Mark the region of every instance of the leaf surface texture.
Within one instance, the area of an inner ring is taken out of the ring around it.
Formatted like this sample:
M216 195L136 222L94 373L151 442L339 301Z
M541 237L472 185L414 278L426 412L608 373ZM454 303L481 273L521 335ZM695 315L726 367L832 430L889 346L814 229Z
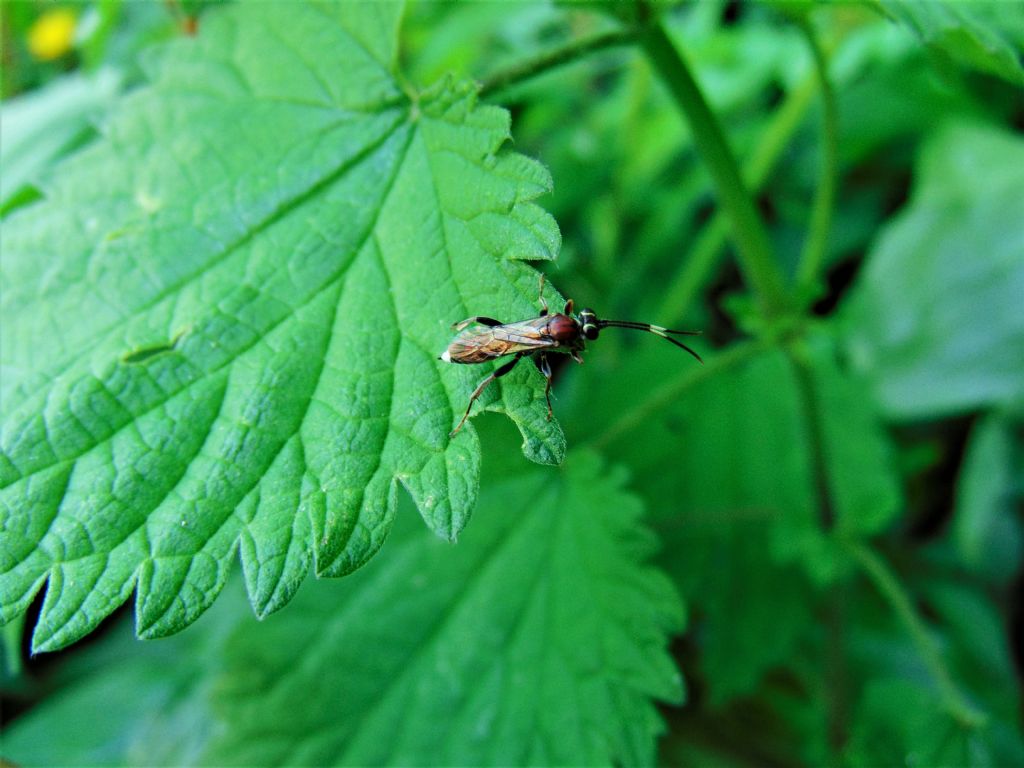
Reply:
M201 35L158 48L146 61L151 84L128 97L103 130L104 139L63 164L43 203L14 212L3 232L3 426L0 465L0 583L4 621L22 612L45 581L50 582L34 638L35 650L56 649L84 635L137 589L137 629L146 638L172 633L193 620L215 600L239 551L251 600L260 616L284 606L312 565L321 576L349 574L376 553L392 525L399 481L436 534L454 539L476 503L480 448L474 431L447 438L473 387L489 371L439 363L452 322L474 313L535 315L537 277L520 259L552 259L561 241L554 220L530 201L551 186L541 165L501 148L510 135L507 112L475 104L473 86L446 81L415 95L400 88L395 71L398 4L302 4L256 3L204 15ZM560 462L565 444L557 424L547 422L541 376L524 364L481 399L483 407L506 412L521 429L526 455L545 464Z
M682 629L680 600L666 577L647 563L655 540L642 521L642 504L623 489L624 472L604 465L593 453L573 453L559 472L525 468L511 479L491 483L482 493L477 517L455 548L428 533L404 508L383 557L348 579L306 584L288 609L255 627L233 591L197 626L161 644L134 645L135 657L110 666L100 664L47 705L19 721L5 742L10 756L25 763L73 761L88 753L117 764L434 764L449 765L652 764L655 736L663 727L652 700L680 702L682 682L667 649L669 633ZM101 703L115 685L122 686L116 699L148 702L128 711ZM67 718L61 732L39 739L39 729L60 711Z

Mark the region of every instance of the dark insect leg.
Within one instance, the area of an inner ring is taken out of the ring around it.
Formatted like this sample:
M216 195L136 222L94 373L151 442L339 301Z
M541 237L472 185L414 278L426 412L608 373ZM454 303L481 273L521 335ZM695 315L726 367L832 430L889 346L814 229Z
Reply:
M572 316L574 311L574 303L572 299L568 299L566 303L563 312L563 314L567 315Z
M465 413L459 423L450 433L449 437L452 438L458 433L469 416L472 406L475 401L492 381L505 375L511 371L516 364L522 357L522 353L518 353L509 361L498 368L481 382L470 396L469 402Z
M474 316L457 323L453 324L452 328L456 331L460 331L464 328L473 323L478 323L483 325L492 327L504 324L495 319L483 316Z
M548 412L548 420L550 421L553 416L553 411L550 398L550 392L552 385L552 373L549 360L545 353L539 353L538 358L538 366L541 372L544 376L546 380L545 397L547 402Z
M540 276L539 285L539 302L542 308L539 316L547 316L549 313L549 307L543 295L543 291L545 282L545 276L542 272Z

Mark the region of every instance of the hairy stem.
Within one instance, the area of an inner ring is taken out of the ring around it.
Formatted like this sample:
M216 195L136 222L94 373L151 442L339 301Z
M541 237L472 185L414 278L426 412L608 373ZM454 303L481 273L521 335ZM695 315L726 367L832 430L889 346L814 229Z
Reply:
M820 171L807 235L797 271L797 286L801 293L810 293L819 277L827 247L836 195L838 168L838 111L835 93L829 77L827 57L809 20L801 16L799 25L807 38L813 57L822 97L822 153Z
M762 314L768 318L780 314L787 302L784 284L776 263L766 229L740 175L738 166L717 120L711 111L688 67L660 23L652 22L643 27L639 40L655 69L659 73L689 124L697 150L707 166L724 213L731 226L741 267L755 294Z
M549 71L577 60L593 52L612 47L631 44L637 39L637 32L633 29L624 29L601 34L588 39L573 42L553 51L503 70L487 78L481 85L480 94L481 98L491 97L496 93Z
M834 761L838 762L848 737L848 703L844 597L841 584L834 584L825 599L825 619L826 629L825 656L823 665L826 684L826 717L828 742ZM821 410L821 402L817 392L811 367L799 353L793 350L786 350L792 367L807 430L815 505L822 530L827 534L834 535L837 522L837 507L829 473L825 430Z

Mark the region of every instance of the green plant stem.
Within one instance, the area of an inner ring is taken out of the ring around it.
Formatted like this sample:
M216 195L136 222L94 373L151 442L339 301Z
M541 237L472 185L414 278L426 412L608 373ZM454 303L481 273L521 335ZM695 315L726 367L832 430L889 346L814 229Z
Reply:
M731 226L738 253L740 265L756 296L762 314L767 318L780 314L787 304L785 288L766 230L740 174L739 169L716 118L711 111L688 67L671 41L661 24L653 22L643 27L639 40L655 69L659 73L688 122L697 149L708 168L724 213Z
M91 71L97 70L103 63L111 34L116 27L122 16L124 0L100 0L93 5L99 21L91 34L81 47L85 67Z
M625 411L619 419L596 437L587 442L589 447L600 448L622 435L642 426L656 412L678 398L683 392L710 377L753 356L757 353L767 348L767 344L760 341L751 341L738 344L712 358L700 367L689 367L682 373L649 394L629 410Z
M908 595L894 574L880 556L863 543L855 541L844 541L846 547L910 633L928 669L935 681L946 708L963 727L973 729L984 725L987 719L985 714L973 706L955 685L945 665L938 647L914 609Z
M827 247L836 195L838 168L838 113L836 97L829 77L827 56L819 42L810 21L800 15L798 25L806 36L813 58L822 96L822 152L820 170L808 231L797 270L797 287L802 295L812 293L815 283L819 278Z
M480 90L481 98L491 97L498 92L581 58L592 52L612 47L631 44L636 41L637 33L635 29L624 29L606 33L568 44L563 47L540 56L513 66L488 77L482 84Z
M728 227L724 216L719 209L703 229L684 263L664 293L664 297L656 314L656 322L671 323L674 319L682 317L716 265L728 236ZM817 88L816 76L812 74L788 94L782 105L775 111L760 140L745 166L743 176L749 188L755 192L762 187L781 156L784 149L804 119Z
M815 384L811 367L800 354L787 349L800 399L804 421L807 426L810 448L810 460L816 505L820 524L823 531L830 533L835 529L837 521L837 513L829 475L825 431L821 413L821 406Z
M849 737L849 675L847 657L847 636L849 591L846 584L840 582L831 586L825 601L824 611L825 619L825 668L824 677L827 687L824 693L827 715L827 739L832 755L831 764L838 765L843 763L843 753Z
M23 673L22 650L22 638L26 618L25 614L21 614L2 628L3 655L5 668L3 672L10 677L18 677Z
M798 348L787 348L786 353L793 371L808 436L813 491L820 526L826 534L833 534L837 525L837 506L829 472L826 437L821 404L810 363ZM841 584L833 584L825 600L825 662L824 666L827 736L834 763L839 763L848 737L847 672L845 633L846 618Z

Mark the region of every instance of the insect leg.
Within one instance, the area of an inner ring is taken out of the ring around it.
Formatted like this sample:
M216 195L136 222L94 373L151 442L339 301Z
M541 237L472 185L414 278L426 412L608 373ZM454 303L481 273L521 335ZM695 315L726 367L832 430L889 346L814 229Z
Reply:
M478 323L487 326L493 327L502 325L503 323L495 319L483 316L474 316L457 323L453 324L452 329L456 331L460 331L472 323Z
M550 397L550 392L552 385L552 373L549 360L546 354L542 352L538 354L538 366L546 381L545 396L548 409L548 420L552 420L553 412Z
M549 313L549 307L543 295L543 291L545 282L545 276L542 272L540 276L539 285L539 302L542 308L539 316L547 316Z
M475 401L492 381L509 373L522 357L522 353L517 353L511 360L501 366L497 369L480 383L471 395L469 401L466 411L459 423L449 434L450 438L454 437L459 431L469 416L472 406Z

